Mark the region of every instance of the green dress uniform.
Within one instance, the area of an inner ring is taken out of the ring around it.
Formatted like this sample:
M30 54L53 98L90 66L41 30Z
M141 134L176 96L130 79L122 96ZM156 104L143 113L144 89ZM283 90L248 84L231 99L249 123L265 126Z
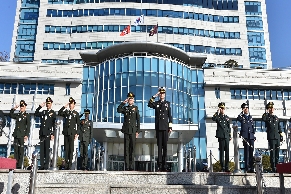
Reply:
M138 109L138 107L134 105L131 105L125 106L125 103L122 102L117 108L117 112L120 113L124 114L124 120L121 132L124 133L124 149L125 165L125 169L128 170L134 170L134 157L135 147L136 137L136 133L140 133L140 117ZM131 92L129 92L128 95L129 98L133 98L136 96Z
M215 113L211 119L217 123L216 136L214 137L218 138L219 146L219 158L222 170L222 171L229 172L229 143L231 136L230 120L228 116L224 114ZM222 102L218 104L219 109L220 108L225 108L225 103ZM224 152L225 154L225 159L224 156Z
M24 112L14 113L15 110L11 108L9 116L11 117L11 118L16 120L15 128L14 131L12 135L14 138L14 158L16 159L17 163L16 165L17 169L21 169L23 161L24 153L24 137L26 136L28 137L30 133L30 124L31 126L30 116L28 113ZM27 106L27 105L24 100L21 100L20 102L20 106Z
M167 171L167 167L166 163L167 157L167 143L169 134L169 130L172 129L172 118L171 111L170 102L165 100L161 101L162 100L155 101L155 96L152 96L148 103L148 107L153 108L155 111L155 125L156 135L158 150L158 160L157 158L158 171ZM161 94L166 92L166 90L163 86L158 89Z
M280 141L283 141L282 131L280 126L280 122L279 118L275 115L268 113L264 113L262 116L262 121L264 121L267 129L266 131L267 133L267 138L269 146L269 149L271 149L270 154L270 159L271 167L273 172L276 172L276 166L278 163L279 159ZM274 103L273 102L269 102L266 106L266 109L273 108Z
M50 142L51 138L50 137L55 129L56 115L55 111L51 109L49 110L44 110L40 112L40 111L42 108L42 106L40 106L36 109L35 114L35 116L40 118L41 122L39 133L40 145L40 165L41 165L40 169L43 170L47 170L49 167L49 162ZM53 102L51 98L49 96L46 100L46 103L51 103Z
M82 119L80 123L80 129L78 132L80 144L80 151L81 161L82 167L80 168L84 170L87 169L88 155L88 146L92 140L93 132L93 122L90 120L86 119ZM90 110L86 109L84 111L85 114L90 114Z
M65 155L65 159L67 166L67 170L71 169L73 156L74 148L74 142L75 136L80 127L80 120L79 113L75 110L70 110L66 109L66 111L64 106L59 110L58 115L64 117L65 119L65 121L63 125L63 129L62 133L64 136L64 143ZM73 98L69 98L69 103L76 103L74 99Z

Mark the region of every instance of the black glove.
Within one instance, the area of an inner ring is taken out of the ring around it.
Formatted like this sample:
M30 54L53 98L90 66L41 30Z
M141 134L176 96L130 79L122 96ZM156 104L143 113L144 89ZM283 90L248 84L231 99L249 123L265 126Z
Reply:
M283 142L283 137L284 136L280 135L280 142Z

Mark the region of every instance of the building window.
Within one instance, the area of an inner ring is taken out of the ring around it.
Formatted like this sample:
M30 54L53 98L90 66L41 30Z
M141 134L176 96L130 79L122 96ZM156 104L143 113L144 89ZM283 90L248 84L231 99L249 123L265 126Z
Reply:
M216 99L220 99L220 87L215 87L215 93Z
M231 99L243 99L262 100L290 100L291 98L291 90L285 89L277 89L272 90L260 89L245 89L235 88L231 88L230 91L231 95Z
M35 128L40 128L41 122L40 121L40 117L34 117L35 121Z
M49 94L53 95L54 93L54 84L50 84L34 83L0 83L0 94L35 94L37 91L37 94Z
M70 83L66 83L66 95L70 95Z
M5 157L6 159L7 155L7 145L5 144L6 145L3 144L1 145L0 146L0 157Z

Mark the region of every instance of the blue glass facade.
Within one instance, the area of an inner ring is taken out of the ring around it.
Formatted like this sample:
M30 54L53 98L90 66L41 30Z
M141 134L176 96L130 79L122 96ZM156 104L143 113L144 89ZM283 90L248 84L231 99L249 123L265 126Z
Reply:
M202 159L206 159L206 140L205 109L204 80L203 70L199 69L191 69L186 65L169 59L150 56L136 57L138 56L128 56L130 57L118 58L106 61L96 66L88 67L84 67L83 76L82 99L81 105L82 109L87 108L91 110L92 114L97 116L92 119L99 122L121 123L123 119L123 115L116 112L118 106L125 98L129 91L135 93L135 103L139 108L142 123L154 123L154 110L146 106L152 95L156 94L159 86L164 86L167 88L166 99L171 102L173 119L173 124L189 124L191 123L198 124L199 129L191 145L195 144L196 147L199 151L197 157Z
M263 24L261 6L261 2L251 1L245 1L246 24L247 29L248 43L249 49L248 47L249 52L250 68L255 68L260 67L266 69L267 67L266 53L264 36Z
M16 40L14 58L13 60L18 61L27 62L31 62L34 60L35 46L37 30L38 21L39 13L40 0L36 0L32 1L28 0L22 0L19 19L18 28L18 32Z
M219 10L238 10L238 0L178 0L180 1L174 0L48 0L49 5L50 4L75 4L94 3L115 2L120 2L147 3L168 4L178 5L189 6L212 9Z

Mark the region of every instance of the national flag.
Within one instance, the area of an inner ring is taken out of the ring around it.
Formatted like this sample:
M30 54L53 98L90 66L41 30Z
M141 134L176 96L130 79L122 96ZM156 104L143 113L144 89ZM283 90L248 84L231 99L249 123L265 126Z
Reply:
M149 33L149 36L153 36L153 35L158 33L158 24L152 28Z
M128 26L124 28L125 29L121 32L120 36L124 36L130 33L130 25L128 25Z
M139 16L141 17L136 18L135 22L134 20L134 25L136 26L144 23L144 15Z

